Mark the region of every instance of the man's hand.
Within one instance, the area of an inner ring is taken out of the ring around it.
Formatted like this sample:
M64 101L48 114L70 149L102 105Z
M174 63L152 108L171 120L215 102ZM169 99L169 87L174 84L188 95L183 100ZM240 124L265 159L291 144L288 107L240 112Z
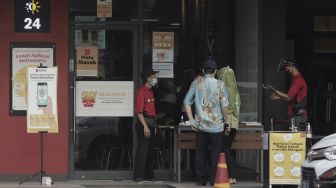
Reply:
M198 123L195 119L191 119L190 122L192 126L192 130L197 131L197 130L198 129L194 128L198 126Z
M262 87L266 90L268 90L272 91L272 94L270 95L270 99L274 100L279 99L286 101L290 101L291 99L287 94L280 91L274 88L273 86L269 85L264 85L263 83Z
M229 135L231 128L230 124L226 122L225 124L224 122L224 133L225 135Z
M276 89L271 85L266 85L262 84L262 87L266 90L270 90L274 92Z
M144 137L146 138L150 138L150 128L149 130L148 126L144 126Z
M190 120L192 126L196 126L197 127L198 126L198 122L194 119Z

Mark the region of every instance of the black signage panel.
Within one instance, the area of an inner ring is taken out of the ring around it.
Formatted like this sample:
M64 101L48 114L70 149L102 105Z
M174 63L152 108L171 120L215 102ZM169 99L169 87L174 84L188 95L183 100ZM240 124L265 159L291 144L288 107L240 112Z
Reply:
M50 32L50 0L15 0L14 3L14 11L15 29L14 27L15 32L37 32L39 33Z

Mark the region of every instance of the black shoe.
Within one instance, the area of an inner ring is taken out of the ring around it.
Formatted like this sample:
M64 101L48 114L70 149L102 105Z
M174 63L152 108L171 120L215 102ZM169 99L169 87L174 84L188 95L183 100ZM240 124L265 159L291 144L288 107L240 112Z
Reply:
M146 180L145 179L140 177L135 177L134 176L133 181L137 182L141 182Z
M154 177L152 176L148 177L145 177L144 180L148 181L152 181Z

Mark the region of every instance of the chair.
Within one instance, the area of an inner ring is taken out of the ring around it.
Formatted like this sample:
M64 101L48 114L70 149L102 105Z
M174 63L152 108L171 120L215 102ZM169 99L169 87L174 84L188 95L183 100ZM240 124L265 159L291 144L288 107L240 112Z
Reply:
M111 147L111 146L108 148L107 155L106 157L104 154L101 166L102 169L106 159L105 170L109 169L109 165L111 160L112 154L112 152L120 152L119 159L119 164L118 168L121 169L123 169L124 163L124 158L127 156L128 161L127 161L129 165L129 169L132 169L132 157L131 146L125 146L121 147L117 146L118 147Z
M129 166L129 170L133 169L132 168L132 153L131 151L132 147L130 146L123 146L125 147L120 147L121 152L119 162L119 169L123 169L124 161L125 156L127 156Z

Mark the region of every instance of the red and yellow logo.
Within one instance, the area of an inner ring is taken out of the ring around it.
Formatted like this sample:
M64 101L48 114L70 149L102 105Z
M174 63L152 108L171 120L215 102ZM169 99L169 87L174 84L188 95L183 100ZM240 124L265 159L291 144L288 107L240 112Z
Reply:
M96 91L83 91L81 94L82 102L84 107L93 107L96 101L96 97L97 93Z

